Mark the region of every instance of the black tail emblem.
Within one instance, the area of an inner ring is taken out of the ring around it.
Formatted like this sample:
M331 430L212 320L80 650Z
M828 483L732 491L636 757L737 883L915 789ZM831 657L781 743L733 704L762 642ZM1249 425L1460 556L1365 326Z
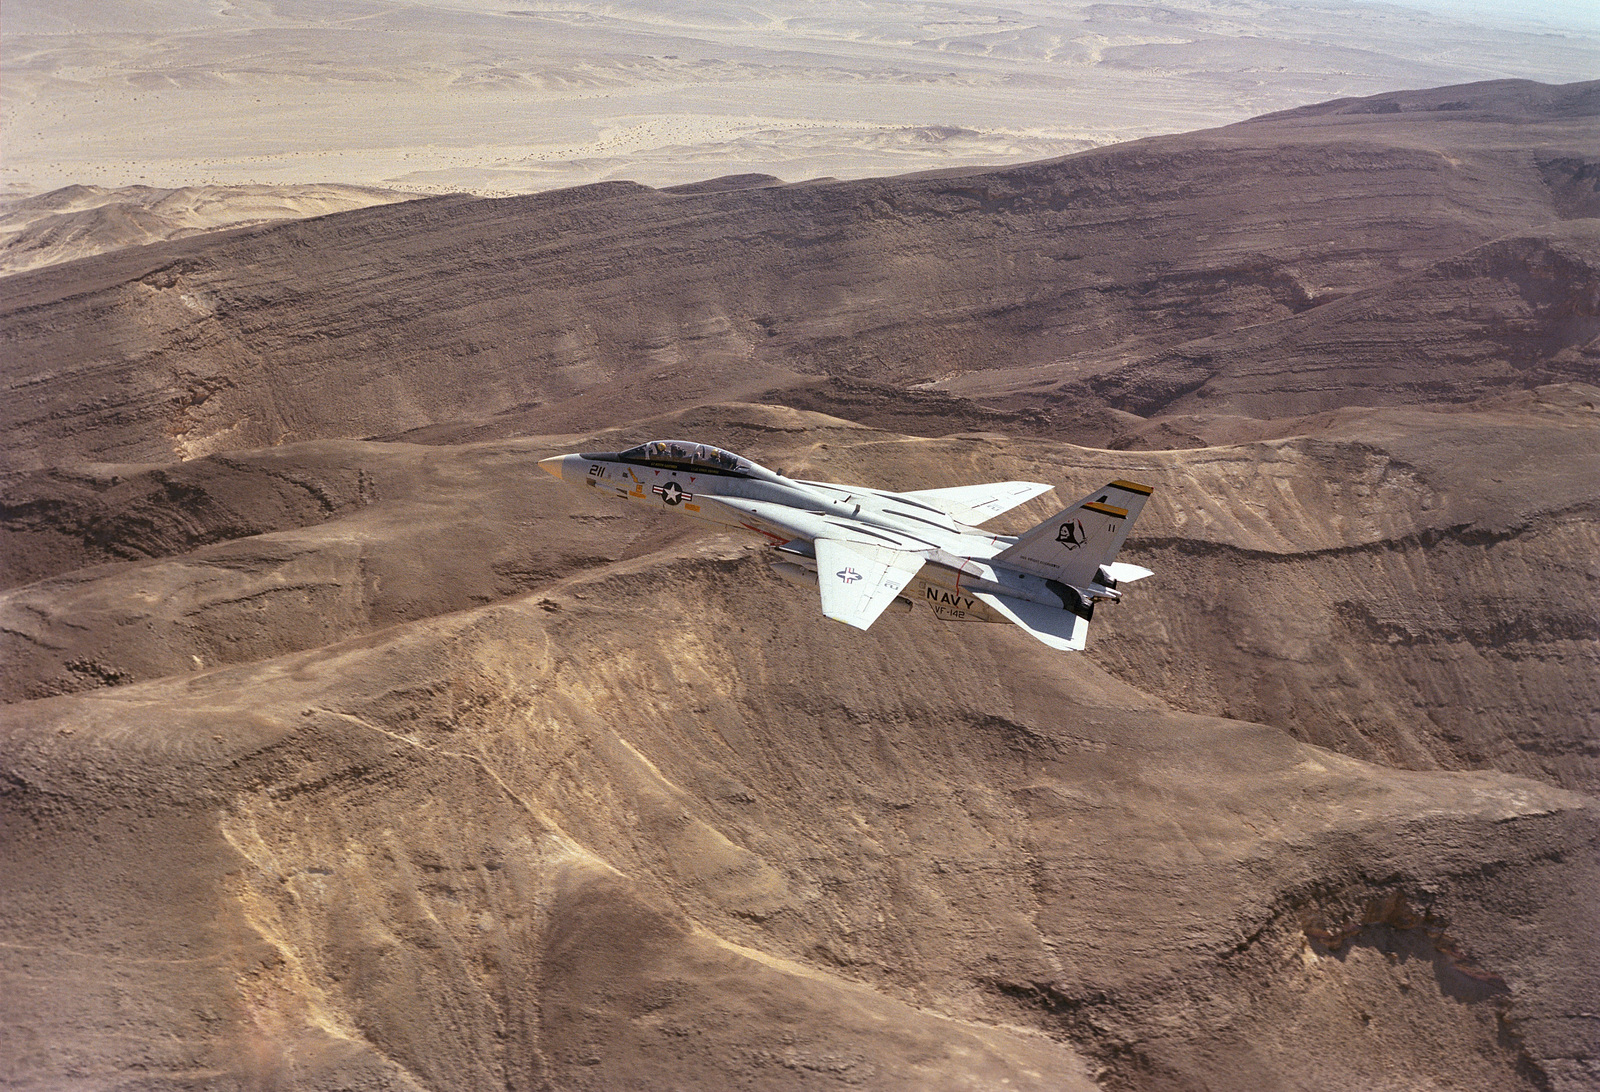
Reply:
M1081 520L1071 520L1060 525L1056 540L1068 549L1074 549L1085 542L1085 536Z

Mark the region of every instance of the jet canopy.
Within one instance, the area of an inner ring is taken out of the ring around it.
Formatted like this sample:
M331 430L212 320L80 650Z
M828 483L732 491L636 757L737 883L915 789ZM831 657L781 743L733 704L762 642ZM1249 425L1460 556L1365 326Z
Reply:
M685 469L698 469L746 474L763 469L747 459L715 446L690 441L658 440L648 442L618 453L618 458L623 461Z

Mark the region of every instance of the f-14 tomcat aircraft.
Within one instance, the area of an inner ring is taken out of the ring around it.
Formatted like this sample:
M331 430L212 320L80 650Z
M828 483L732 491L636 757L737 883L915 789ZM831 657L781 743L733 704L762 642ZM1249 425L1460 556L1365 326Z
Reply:
M1082 650L1096 602L1119 599L1118 585L1153 575L1149 569L1113 560L1152 490L1137 483L1115 480L1020 536L993 535L978 525L1052 488L1043 483L1007 482L896 493L862 487L791 479L727 451L700 442L652 441L620 452L571 454L543 459L539 466L562 481L764 535L782 556L771 567L795 584L819 587L823 615L865 630L891 605L903 611L922 601L943 621L1013 622L1053 649Z

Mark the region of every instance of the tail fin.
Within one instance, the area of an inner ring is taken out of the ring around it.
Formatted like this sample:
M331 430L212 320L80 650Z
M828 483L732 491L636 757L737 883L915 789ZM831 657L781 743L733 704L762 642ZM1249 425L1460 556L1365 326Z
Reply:
M1005 566L1081 588L1093 583L1100 569L1112 563L1153 488L1121 479L1111 483L1020 536L1018 541L992 559Z

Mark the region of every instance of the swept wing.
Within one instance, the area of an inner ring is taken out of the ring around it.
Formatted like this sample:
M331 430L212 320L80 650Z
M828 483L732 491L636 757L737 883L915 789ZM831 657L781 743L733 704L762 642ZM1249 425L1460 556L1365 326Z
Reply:
M916 575L927 558L921 553L819 537L813 541L823 615L863 630L867 629Z
M937 509L970 526L977 526L1053 488L1050 484L1020 481L1003 482L923 490L899 494Z

